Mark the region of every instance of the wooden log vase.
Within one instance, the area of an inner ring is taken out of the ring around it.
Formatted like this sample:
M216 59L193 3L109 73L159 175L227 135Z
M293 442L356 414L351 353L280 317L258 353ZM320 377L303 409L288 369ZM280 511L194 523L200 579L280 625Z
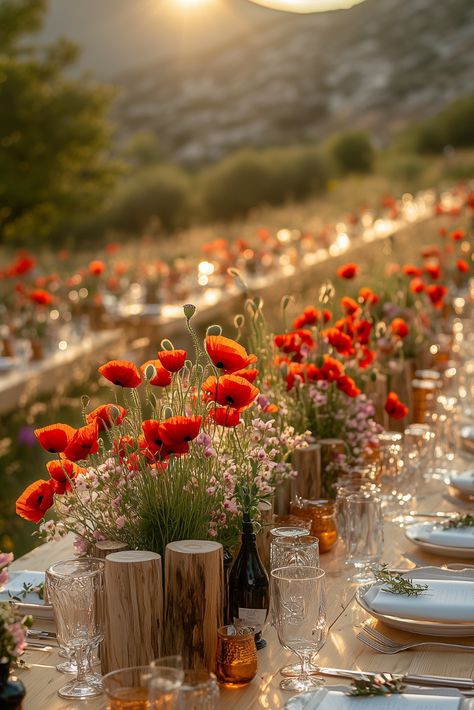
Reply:
M292 461L293 467L298 473L297 477L291 480L291 497L293 502L298 498L307 499L319 499L321 496L321 447L318 443L304 447L297 447L293 452Z
M117 669L135 666L147 665L154 659L162 656L163 614L163 594L162 561L160 554L146 551L121 551L106 555L105 561L105 587L104 638L100 654L103 674Z
M210 671L214 670L217 639L217 630L223 623L224 591L223 566L223 548L221 544L211 541L187 540L168 543L165 553L165 632L164 654L169 655L180 654L183 658L184 667L188 669L206 669Z

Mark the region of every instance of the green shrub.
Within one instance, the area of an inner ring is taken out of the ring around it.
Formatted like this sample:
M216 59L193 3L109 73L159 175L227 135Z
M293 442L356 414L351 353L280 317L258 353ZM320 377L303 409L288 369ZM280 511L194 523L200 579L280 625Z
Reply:
M134 233L144 230L151 219L157 219L162 227L166 230L172 231L188 224L190 220L191 206L191 182L185 172L176 167L168 165L160 165L135 173L121 184L113 199L109 212L109 223L111 227L120 231Z
M420 125L415 130L415 149L421 153L432 153L441 152L445 146L468 147L474 145L474 96L469 96L458 100L451 104L444 110L436 116Z
M374 150L367 134L356 131L338 134L331 142L331 153L339 170L342 174L349 173L367 173L372 170L374 158Z
M254 208L264 204L282 204L288 200L302 200L312 193L323 188L328 178L328 171L325 163L318 150L311 146L302 146L259 150L244 150L234 153L203 172L200 177L203 207L207 218L219 220L231 219L245 214Z

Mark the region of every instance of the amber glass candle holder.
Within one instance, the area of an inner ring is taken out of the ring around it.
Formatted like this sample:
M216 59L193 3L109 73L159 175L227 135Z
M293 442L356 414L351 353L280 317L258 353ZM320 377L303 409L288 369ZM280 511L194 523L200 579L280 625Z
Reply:
M220 683L235 687L247 684L255 677L257 671L257 650L255 640L255 628L236 625L227 625L218 629L218 635L216 657L216 675Z
M291 512L293 514L311 521L311 535L319 539L319 550L321 554L330 551L337 541L337 532L335 502L328 500L315 500L299 499L292 503Z

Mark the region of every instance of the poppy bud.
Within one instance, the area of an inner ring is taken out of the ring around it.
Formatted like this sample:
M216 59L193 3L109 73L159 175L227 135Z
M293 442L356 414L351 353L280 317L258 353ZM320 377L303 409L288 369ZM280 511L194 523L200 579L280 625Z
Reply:
M183 307L184 314L188 321L189 320L194 316L197 307L192 304L185 304Z
M149 381L153 379L156 376L157 372L155 366L151 363L149 363L146 367L144 372L145 376L145 378Z
M206 336L220 336L222 333L222 327L216 324L212 324L214 325L209 326L206 331Z
M167 350L170 351L174 350L174 347L172 343L169 339L163 339L161 342L161 347L163 350Z
M286 295L282 297L281 302L281 308L283 312L284 312L293 299L292 298L290 295Z
M90 402L90 398L86 395L82 395L81 397L81 401L83 408L87 408Z
M162 412L162 419L168 419L172 417L173 417L173 413L172 409L168 406L165 406Z
M237 314L234 318L234 325L236 329L240 329L244 326L245 320L244 316L241 314Z

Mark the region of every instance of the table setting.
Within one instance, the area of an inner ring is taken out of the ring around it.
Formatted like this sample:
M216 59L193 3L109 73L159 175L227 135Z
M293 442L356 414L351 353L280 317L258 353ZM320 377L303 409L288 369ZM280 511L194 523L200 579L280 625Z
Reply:
M111 387L111 403L98 405L86 394L81 398L81 424L53 423L34 432L46 455L46 475L27 487L16 503L17 514L36 524L43 544L15 562L7 552L0 557L0 665L4 665L0 693L17 693L12 709L175 710L356 708L468 709L474 707L474 533L474 502L469 499L474 457L463 445L474 399L466 380L474 350L471 332L474 282L452 285L453 297L442 305L448 291L428 291L434 324L428 328L410 299L402 309L387 296L380 313L375 308L381 297L365 285L337 299L337 288L327 284L319 290L318 309L307 307L282 334L269 328L260 298L247 298L237 341L224 336L220 325L209 326L203 339L194 329L195 306L184 305L184 326L193 345L193 355L164 337L156 358L140 365L120 360L106 362L97 369ZM337 269L334 283L352 288L358 265L346 264ZM419 341L418 364L407 359ZM406 264L400 272L412 278L415 267Z

